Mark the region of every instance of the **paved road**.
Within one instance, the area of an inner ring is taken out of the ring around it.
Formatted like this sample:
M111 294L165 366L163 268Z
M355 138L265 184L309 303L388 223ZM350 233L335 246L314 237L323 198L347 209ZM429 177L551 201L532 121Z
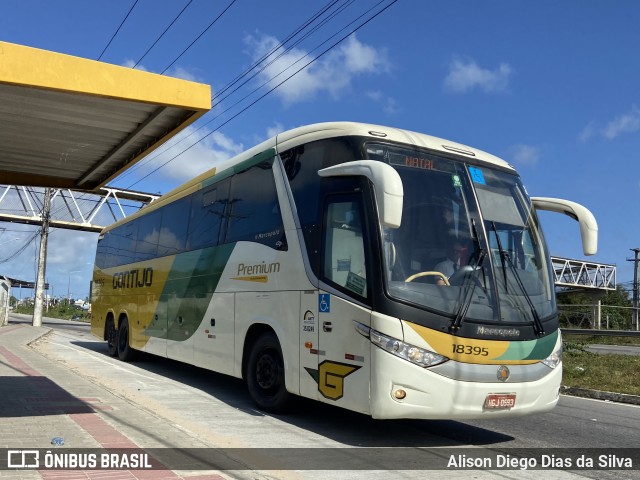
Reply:
M632 355L636 356L640 356L640 346L624 345L626 346L614 345L600 345L595 344L587 346L587 350L594 353L605 354Z
M131 441L141 447L166 446L202 446L220 448L231 456L240 451L246 455L232 460L245 462L249 469L238 472L225 472L220 475L247 478L326 478L326 471L288 471L289 462L299 466L299 458L277 458L282 470L261 470L265 459L260 457L265 447L294 448L293 452L309 452L305 448L326 447L327 468L351 452L350 447L366 447L373 448L404 447L399 453L408 454L421 447L453 448L455 452L468 453L470 448L501 452L511 448L544 448L551 453L563 447L594 448L622 448L640 444L640 407L562 396L556 410L542 415L495 421L376 421L364 416L315 402L300 400L296 411L286 416L265 415L255 409L241 381L169 360L148 356L133 364L127 364L106 356L106 344L91 336L87 325L44 323L55 331L31 345L31 351L61 369L52 378L68 378L71 374L93 385L92 397L103 406L113 404L114 414L106 410L100 413ZM541 472L517 470L487 471L422 471L410 470L402 472L402 478L470 478L533 479L543 475L548 478L640 478L640 470L622 472L591 470L570 473L559 469ZM368 471L340 472L340 478L399 478L400 472Z

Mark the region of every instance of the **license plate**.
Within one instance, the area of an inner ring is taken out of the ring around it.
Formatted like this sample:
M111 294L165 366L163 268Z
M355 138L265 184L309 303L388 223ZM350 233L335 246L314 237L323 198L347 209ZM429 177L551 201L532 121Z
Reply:
M497 410L510 409L514 407L516 399L516 394L488 394L485 400L484 409L489 410Z

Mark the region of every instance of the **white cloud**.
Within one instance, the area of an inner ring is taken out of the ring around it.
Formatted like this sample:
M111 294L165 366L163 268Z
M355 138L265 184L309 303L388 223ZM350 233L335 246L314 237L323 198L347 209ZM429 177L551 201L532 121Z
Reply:
M444 86L446 90L455 93L466 93L476 88L488 93L493 93L504 92L508 90L510 76L513 72L512 68L509 64L503 63L497 68L493 70L482 68L472 59L466 59L454 58L449 65L449 72L444 81Z
M604 137L610 140L612 140L620 135L624 133L632 133L640 131L640 110L638 107L634 106L630 112L619 116L607 124L603 131Z
M177 185L183 183L216 166L238 154L244 150L244 146L234 141L219 131L213 132L204 128L196 132L194 127L188 127L178 136L169 148L148 164L146 170L151 170L172 159L168 164L158 170L158 175L170 180ZM190 135L191 136L179 144L180 140ZM191 144L195 144L185 151ZM197 144L196 141L203 138Z
M579 140L582 142L585 142L592 138L593 136L597 134L598 127L597 126L596 122L592 121L582 130L582 131L579 136Z
M341 45L298 73L273 92L285 101L286 105L308 100L321 92L325 92L337 99L350 86L353 79L359 75L384 73L390 68L386 56L386 52L360 42L354 34ZM248 53L255 61L273 50L263 65L264 69L257 75L261 82L268 82L268 87L273 88L313 59L306 50L296 48L285 53L282 47L278 48L279 40L272 36L260 34L256 36L249 36L244 40L250 50Z
M50 235L48 245L47 266L54 268L59 272L67 272L88 271L92 270L95 253L97 238L97 234L91 234L69 230L59 229L54 229Z
M396 114L400 112L400 109L397 104L397 101L392 97L385 96L381 91L377 90L378 91L370 91L366 93L367 97L368 97L375 102L381 105L384 112L390 115Z
M273 137L279 134L280 133L284 132L284 128L283 125L278 122L277 122L272 126L267 128L267 135L265 139L265 140Z
M185 80L194 82L205 83L203 79L190 72L186 69L182 67L178 66L169 70L162 75L164 75L182 79ZM122 66L129 68L134 68L141 71L148 72L150 70L143 65L139 65L135 66L136 62L132 59L128 59L123 62Z
M609 122L604 126L594 121L589 122L583 129L578 138L580 141L585 142L597 136L605 137L608 140L612 140L626 133L634 133L640 131L640 108L634 105L629 112L619 115Z
M136 62L132 59L127 59L123 62L122 66L128 68L134 68L137 70L148 72L147 68L141 65L139 65L135 66Z
M509 156L513 162L520 165L529 166L533 166L537 164L540 158L540 148L533 146L521 144L512 146L508 149L509 153Z
M181 67L177 67L172 69L165 73L166 75L178 78L189 81L203 83L203 79L190 72L188 72L185 68Z

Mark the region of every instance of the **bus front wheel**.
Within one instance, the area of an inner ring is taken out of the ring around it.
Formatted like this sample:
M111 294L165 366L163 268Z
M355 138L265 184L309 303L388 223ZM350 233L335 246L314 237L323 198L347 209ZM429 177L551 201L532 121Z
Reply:
M283 413L288 407L291 400L291 394L286 391L284 365L280 344L275 334L271 333L265 333L253 344L248 361L246 382L249 392L253 400L260 409L275 413Z
M117 353L119 359L126 362L135 360L137 358L138 352L130 346L130 332L129 328L128 319L125 317L120 321L118 329L117 340Z

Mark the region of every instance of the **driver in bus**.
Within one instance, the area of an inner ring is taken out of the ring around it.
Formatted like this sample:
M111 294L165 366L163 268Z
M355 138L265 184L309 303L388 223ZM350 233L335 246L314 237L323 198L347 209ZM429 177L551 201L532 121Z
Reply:
M447 253L447 258L435 265L434 270L443 274L448 280L460 267L460 260L464 249L460 241L456 240L451 243ZM440 278L435 282L439 285L445 285L444 279Z

